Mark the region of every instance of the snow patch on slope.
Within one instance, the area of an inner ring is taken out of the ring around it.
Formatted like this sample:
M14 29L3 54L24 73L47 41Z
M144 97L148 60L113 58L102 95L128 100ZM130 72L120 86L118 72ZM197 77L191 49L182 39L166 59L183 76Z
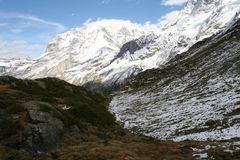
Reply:
M232 138L239 138L240 120L239 114L240 108L240 85L239 56L238 52L240 49L239 40L240 36L239 31L239 20L233 29L228 30L224 35L220 35L199 44L186 53L180 58L176 59L162 69L151 70L143 73L131 80L124 90L119 93L115 93L111 102L109 110L115 115L117 120L124 123L124 127L143 134L160 139L183 140L228 140Z
M0 59L0 76L6 75L15 76L22 76L26 71L34 62L34 60L28 59Z

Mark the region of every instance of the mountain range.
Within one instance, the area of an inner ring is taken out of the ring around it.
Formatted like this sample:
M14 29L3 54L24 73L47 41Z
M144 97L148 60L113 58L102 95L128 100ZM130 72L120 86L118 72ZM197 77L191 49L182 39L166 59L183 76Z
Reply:
M2 70L1 75L12 75L21 78L28 78L33 79L47 77L56 77L64 80L72 84L92 86L92 88L100 87L107 88L121 84L128 78L139 73L149 69L161 67L173 57L186 51L197 42L223 31L227 30L239 17L240 3L238 0L189 0L183 10L173 12L163 17L161 23L156 25L141 25L133 23L129 21L119 20L100 20L96 22L90 22L82 27L73 29L57 36L49 43L45 53L39 58L25 65L26 61L22 61L23 65L18 62L12 64L10 68L2 66Z

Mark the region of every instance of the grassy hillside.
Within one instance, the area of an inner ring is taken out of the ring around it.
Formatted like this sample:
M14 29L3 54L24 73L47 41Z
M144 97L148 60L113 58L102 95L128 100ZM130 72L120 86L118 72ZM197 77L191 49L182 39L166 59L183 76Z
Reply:
M28 80L21 80L10 77L0 77L0 159L2 160L55 159L70 160L75 159L88 160L128 159L144 159L148 160L155 159L192 159L192 151L189 146L169 141L161 142L145 137L130 133L115 122L114 116L109 113L105 105L107 98L103 95L87 91L82 87L75 86L54 78L39 79L34 81Z

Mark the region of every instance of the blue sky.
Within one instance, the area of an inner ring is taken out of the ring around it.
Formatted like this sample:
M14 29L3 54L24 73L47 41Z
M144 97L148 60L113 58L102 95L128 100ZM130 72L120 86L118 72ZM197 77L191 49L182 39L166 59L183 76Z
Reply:
M186 0L0 0L0 58L19 57L28 57L35 58L41 55L44 51L49 41L56 35L74 27L78 27L88 20L107 19L120 19L131 20L132 22L144 24L148 21L155 23L163 16L171 11L178 10L182 8Z

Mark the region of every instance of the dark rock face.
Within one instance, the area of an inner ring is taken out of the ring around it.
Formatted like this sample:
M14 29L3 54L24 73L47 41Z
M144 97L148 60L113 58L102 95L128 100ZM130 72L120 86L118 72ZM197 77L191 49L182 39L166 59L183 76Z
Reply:
M123 71L118 73L118 75L114 76L113 79L108 80L104 82L97 82L91 81L84 84L84 88L85 87L89 90L102 93L111 93L111 92L119 90L121 85L125 84L127 78L125 77L132 77L136 75L141 72L142 72L143 69L136 65L135 66L129 67L127 71ZM119 52L113 59L109 64L109 65L115 61L119 59L125 58L124 57L124 56L129 54L132 55L136 53L136 51L140 50L152 43L153 43L157 40L158 36L154 34L149 34L151 35L144 36L126 43L122 46ZM105 77L109 74L115 70L111 69L107 74L104 75L103 73L101 76ZM142 56L141 59L144 59L144 56ZM146 57L151 55L145 55Z
M128 50L130 54L134 54L134 52L141 49L141 46L135 41L131 41L127 43L123 45L123 46L120 51L118 55L118 57L122 57L124 53L126 53Z
M158 36L154 35L155 34L151 34L147 36L143 36L138 39L128 42L122 46L122 49L121 47L120 51L116 57L116 59L118 58L122 58L125 54L130 53L128 54L133 54L137 51L141 49L151 43L154 43Z
M224 139L239 138L239 131L240 127L239 123L240 81L240 76L239 72L240 64L240 20L232 28L225 32L196 44L187 52L177 56L170 61L167 65L160 69L149 70L139 74L134 78L130 80L121 93L118 93L113 99L110 106L110 110L115 113L118 120L124 122L126 127L130 129L136 130L146 135L158 138L181 140L191 139L198 140L219 140Z
M19 104L14 104L10 105L12 109L0 109L0 125L1 123L0 131L2 131L1 138L2 139L6 138L6 136L12 137L13 139L18 138L13 141L6 142L6 145L15 148L19 148L24 149L34 155L38 153L45 152L49 150L56 149L58 141L63 133L67 131L67 128L59 117L62 116L61 113L56 110L54 106L44 102L33 101L29 101L21 105ZM18 137L13 138L16 133ZM24 109L19 109L21 107Z
M110 114L105 107L105 97L102 95L88 91L82 87L74 86L56 78L50 78L34 80L21 80L10 77L0 77L0 151L2 146L18 150L24 150L32 155L36 155L57 149L59 142L63 135L73 133L82 134L82 136L86 136L91 128L95 128L95 132L101 132L96 129L100 127L102 131L107 128L117 127L113 115ZM0 158L1 156L1 150L0 152Z
M6 67L2 66L0 66L0 72L1 74L6 72Z
M59 119L53 116L53 110L56 115L55 116L58 114L62 114L58 112L54 109L54 107L47 103L39 102L35 101L31 101L24 104L25 108L27 108L28 112L27 121L30 128L30 132L28 137L26 137L26 142L25 140L26 145L30 150L41 151L47 151L47 150L56 148L60 135L64 132L65 127L63 122ZM41 107L47 108L49 110L47 111L52 110L52 114L51 112L47 112L42 109L42 111L41 112Z

